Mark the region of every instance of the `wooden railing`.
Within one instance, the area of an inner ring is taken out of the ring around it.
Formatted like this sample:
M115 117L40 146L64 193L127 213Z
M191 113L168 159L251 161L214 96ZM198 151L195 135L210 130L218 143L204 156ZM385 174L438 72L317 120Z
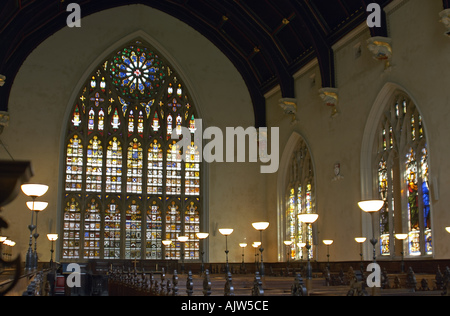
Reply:
M210 296L212 293L212 285L209 270L204 271L200 280L197 276L195 282L191 271L182 277L186 279L185 286L183 286L185 280L181 281L176 269L171 278L166 277L164 269L159 273L139 271L129 269L125 270L116 269L109 272L108 287L109 296L190 296L197 295ZM295 278L292 283L290 295L295 296L307 296L307 291L300 273ZM248 295L255 296L264 296L264 291L261 278L259 272L255 272L254 278L251 288L249 286ZM215 281L217 287L217 282L222 282L223 296L235 296L235 289L233 282L232 274L229 272L225 275L225 279L221 281Z
M45 296L49 295L49 289L50 285L47 279L47 277L49 270L42 270L38 271L34 271L22 274L18 279L11 278L4 280L0 283L0 289L9 289L5 295L6 296ZM6 275L3 276L6 278Z

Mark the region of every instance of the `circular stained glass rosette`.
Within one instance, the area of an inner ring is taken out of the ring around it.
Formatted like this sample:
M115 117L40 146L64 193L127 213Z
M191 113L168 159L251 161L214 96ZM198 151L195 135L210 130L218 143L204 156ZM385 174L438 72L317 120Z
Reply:
M144 47L136 46L131 46L120 51L113 57L110 68L112 81L123 96L138 100L151 98L158 93L163 83L166 76L164 64L158 58L158 56Z

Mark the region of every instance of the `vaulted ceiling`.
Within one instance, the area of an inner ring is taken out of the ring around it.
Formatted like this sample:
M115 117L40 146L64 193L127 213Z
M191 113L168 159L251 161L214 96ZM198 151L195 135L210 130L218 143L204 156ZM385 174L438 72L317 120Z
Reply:
M332 45L366 20L369 13L366 10L368 4L375 2L384 7L393 0L206 0L82 0L78 1L62 0L1 0L0 5L0 74L7 77L5 85L0 88L0 111L7 111L10 90L15 77L25 59L39 44L57 31L65 27L68 14L66 10L69 3L76 2L81 6L82 17L107 9L119 6L133 4L144 4L169 14L191 26L211 41L226 55L239 71L247 85L254 106L256 126L264 126L266 120L264 94L279 84L283 97L295 98L293 74L317 56L319 63L323 87L335 87L334 61ZM370 29L373 36L388 36L384 15L383 27Z

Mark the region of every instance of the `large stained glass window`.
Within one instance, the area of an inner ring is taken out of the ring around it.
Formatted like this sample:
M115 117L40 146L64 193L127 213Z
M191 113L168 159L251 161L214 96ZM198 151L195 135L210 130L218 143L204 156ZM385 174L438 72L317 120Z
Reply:
M191 132L192 142L194 138L196 111L188 90L177 73L165 59L151 46L140 41L134 41L111 53L89 76L80 91L70 112L64 150L65 162L62 231L63 235L62 250L63 258L71 261L95 259L180 259L183 252L186 259L199 260L199 242L195 234L200 231L202 215L202 172L198 144L190 146L184 151L176 144L181 138L181 128L186 126ZM190 236L183 248L177 240L178 235ZM163 239L170 239L174 242L167 248L162 246Z
M429 183L428 154L426 136L424 131L422 118L413 102L404 93L395 96L381 120L378 131L376 164L377 172L377 190L379 197L385 201L384 207L379 212L380 255L385 256L392 256L399 255L401 251L410 256L423 256L432 254L431 208ZM402 246L401 241L396 241L394 236L398 233L405 233L409 235Z
M297 146L293 154L290 165L289 174L289 180L286 211L286 227L285 240L292 241L288 254L292 260L299 260L306 257L306 248L303 247L307 243L311 246L309 257L313 259L314 251L313 227L309 227L298 220L298 215L304 213L315 213L315 208L314 197L315 193L314 184L314 175L311 155L303 139Z

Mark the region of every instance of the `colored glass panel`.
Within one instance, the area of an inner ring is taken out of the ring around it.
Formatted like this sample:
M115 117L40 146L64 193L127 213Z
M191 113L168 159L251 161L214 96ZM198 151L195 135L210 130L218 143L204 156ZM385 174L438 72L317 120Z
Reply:
M295 260L296 254L296 229L296 224L297 226L296 217L296 210L295 189L291 187L289 197L288 212L287 216L289 224L288 225L288 239L293 242L292 243L290 249L290 257Z
M106 192L113 193L120 193L122 188L122 149L121 144L115 136L109 143L109 146L107 147L106 168Z
M66 181L65 179L66 187L65 185L66 191L82 191L83 173L83 147L79 138L78 135L74 135L69 141L69 144L67 145L66 164Z
M166 77L166 73L162 66L163 65L158 56L147 48L138 43L117 52L113 59L110 69L112 76L112 82L121 94L127 97L135 99L151 98L162 84L162 80Z
M120 233L121 227L121 213L119 208L114 199L113 199L107 207L105 211L104 224L104 259L120 259L120 249L121 237Z
M189 206L187 207L187 211L185 211L185 217L184 221L185 225L185 234L188 238L188 241L185 242L185 247L184 252L186 258L194 260L199 259L199 253L200 245L199 240L196 235L196 233L200 232L200 218L198 210L197 212L197 207L194 202L190 202Z
M160 144L155 138L153 142L150 146L148 153L148 163L147 186L147 194L156 194L160 195L163 194L163 152Z
M139 204L138 205L134 199L129 206L126 212L125 231L125 259L141 259L141 249L142 217Z
M182 162L181 164L182 159L180 151L174 140L173 143L169 145L169 149L167 151L166 183L166 194L171 195L181 195L181 174Z
M408 211L409 241L409 253L412 255L420 255L420 233L419 220L418 185L417 165L416 156L414 150L411 148L406 156L405 169L405 179Z
M385 202L383 208L379 211L380 217L379 223L380 227L380 251L381 255L390 255L389 242L390 237L389 232L389 215L388 192L389 188L388 183L388 175L387 162L383 159L379 162L378 175L378 179L379 187L378 189L381 199Z
M94 198L88 203L88 207L85 212L84 223L84 259L100 259L101 233L101 216L98 202Z
M143 155L141 143L135 138L129 145L128 149L127 158L127 193L142 193L142 181Z
M97 136L95 136L91 139L87 148L86 178L86 192L101 192L102 188L103 161L103 150L100 142Z
M62 246L63 252L62 257L65 259L76 259L80 258L80 245L81 223L81 215L79 203L75 198L71 198L69 202L66 203L66 207L64 208L63 227L63 239Z
M146 259L162 259L162 213L159 206L154 200L147 211L146 226Z
M192 142L187 151L185 159L185 195L196 195L196 196L200 195L200 159L199 152L197 146Z
M433 248L432 242L431 225L431 216L430 193L429 185L428 156L428 152L426 148L422 148L421 167L421 173L422 187L421 194L422 192L423 215L424 229L425 245L425 249L427 254L432 254Z
M166 252L165 259L181 259L180 250L180 243L177 238L181 233L181 217L179 207L173 200L166 211L166 225L165 230L166 236L165 240L171 240L172 244L166 248Z

